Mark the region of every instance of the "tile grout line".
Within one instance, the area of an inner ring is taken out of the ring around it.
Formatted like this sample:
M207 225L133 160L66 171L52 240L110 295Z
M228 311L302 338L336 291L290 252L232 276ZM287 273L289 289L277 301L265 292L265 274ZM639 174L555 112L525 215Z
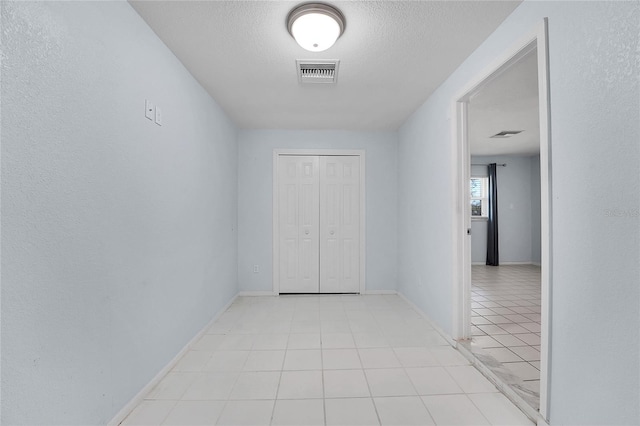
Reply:
M320 331L320 356L322 385L323 397L322 402L323 400L323 412L324 420L323 418L324 424L325 426L327 425L327 421L326 398L325 380L324 375L324 359L322 351L322 328Z
M274 398L273 406L271 411L271 415L270 419L269 424L272 425L274 420L275 410L278 399L279 392L282 381L282 378L284 370L284 365L286 358L286 346L288 346L288 341L289 337L287 335L287 343L285 347L284 353L279 372L280 373L279 375L278 384L276 388L276 392Z
M356 349L365 380L369 394L370 399L375 411L376 417L378 421L378 425L382 425L382 423L378 410L377 406L373 398L373 394L371 390L371 386L369 382L369 379L366 373L366 371L364 367L364 363L362 361L362 357L360 353L360 348L356 348ZM379 325L378 321L374 319L378 325ZM355 338L354 340L354 345L355 343Z

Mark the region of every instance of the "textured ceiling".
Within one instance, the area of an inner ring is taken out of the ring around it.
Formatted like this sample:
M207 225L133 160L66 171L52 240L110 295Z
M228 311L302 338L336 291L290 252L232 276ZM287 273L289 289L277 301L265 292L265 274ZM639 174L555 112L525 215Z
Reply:
M241 128L388 130L397 129L428 97L464 59L478 47L517 6L520 1L332 1L346 16L346 31L331 49L317 53L307 52L298 46L287 31L285 24L286 16L299 2L283 1L129 1L136 10L193 75ZM297 81L295 59L340 59L340 66L337 85L302 86Z
M469 137L470 151L472 155L530 155L539 153L539 117L537 59L537 52L535 49L521 59L480 90L469 102ZM522 130L522 133L503 139L489 137L505 130Z

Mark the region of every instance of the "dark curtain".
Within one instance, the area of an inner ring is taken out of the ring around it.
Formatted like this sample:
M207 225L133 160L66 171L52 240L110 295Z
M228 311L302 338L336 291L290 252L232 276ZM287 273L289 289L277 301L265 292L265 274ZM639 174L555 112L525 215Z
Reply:
M498 236L498 210L497 187L496 171L497 167L496 163L488 164L488 221L487 250L486 265L499 266Z

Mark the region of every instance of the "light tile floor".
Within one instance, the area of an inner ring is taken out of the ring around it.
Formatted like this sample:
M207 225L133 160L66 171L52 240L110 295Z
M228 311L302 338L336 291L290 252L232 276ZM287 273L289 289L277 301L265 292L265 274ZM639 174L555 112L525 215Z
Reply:
M310 295L311 296L239 297L230 307L121 424L126 425L457 425L529 425L533 424L458 352L454 349L414 310L398 296Z
M541 286L540 267L532 265L515 265L495 266L473 265L472 270L472 344L480 348L513 374L522 380L524 387L530 391L535 400L539 395L541 299ZM534 408L538 409L536 400Z

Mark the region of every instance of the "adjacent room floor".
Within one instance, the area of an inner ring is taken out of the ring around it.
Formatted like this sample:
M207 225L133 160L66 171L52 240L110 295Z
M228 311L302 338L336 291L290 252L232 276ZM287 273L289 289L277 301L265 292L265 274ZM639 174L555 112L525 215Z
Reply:
M539 409L541 295L541 282L540 267L532 265L479 266L473 265L472 270L472 344L474 353L481 353L490 360L487 366L510 374L515 377L508 377L507 382L518 391L533 408Z
M397 295L358 296L312 295L308 296L240 297L231 306L121 424L128 425L157 424L172 425L504 425L529 425L533 424L458 352L454 349L414 310Z

